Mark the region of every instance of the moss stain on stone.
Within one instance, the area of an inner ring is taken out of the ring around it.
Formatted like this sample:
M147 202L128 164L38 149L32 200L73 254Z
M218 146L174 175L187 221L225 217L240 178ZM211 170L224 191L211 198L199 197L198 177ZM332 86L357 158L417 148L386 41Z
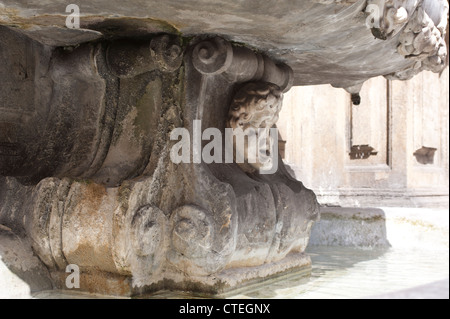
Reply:
M161 99L161 82L158 78L157 80L152 81L148 84L142 97L136 102L137 115L134 120L134 126L137 128L134 132L136 139L145 138L150 134L151 126L151 120L156 116L155 112L159 109L162 102Z

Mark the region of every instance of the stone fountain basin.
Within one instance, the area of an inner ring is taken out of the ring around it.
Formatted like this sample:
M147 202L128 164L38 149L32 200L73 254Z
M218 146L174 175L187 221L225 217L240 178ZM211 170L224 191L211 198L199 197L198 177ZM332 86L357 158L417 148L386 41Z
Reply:
M376 76L390 74L409 67L414 63L397 53L398 36L385 40L375 39L366 23L368 16L365 12L367 0L330 1L312 0L282 1L194 0L141 1L133 0L124 2L118 0L76 1L80 8L80 30L65 28L67 2L58 0L45 1L0 0L0 23L22 31L32 38L52 46L68 46L97 39L121 36L139 36L144 34L161 32L176 33L186 37L209 34L221 35L231 41L245 44L250 47L269 54L271 58L288 64L293 68L295 76L294 85L311 85L329 83L337 87L348 87ZM407 6L413 1L403 1Z

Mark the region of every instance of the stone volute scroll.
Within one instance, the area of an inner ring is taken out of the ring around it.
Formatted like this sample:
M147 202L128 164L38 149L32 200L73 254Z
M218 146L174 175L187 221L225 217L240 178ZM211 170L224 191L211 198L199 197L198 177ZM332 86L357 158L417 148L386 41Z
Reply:
M152 71L158 69L164 72L173 72L179 68L183 58L182 49L179 44L179 38L168 35L161 35L148 40L122 40L113 42L108 48L106 53L108 66L115 75L121 78L131 78L137 75Z
M195 46L193 50L192 59L193 64L197 71L204 75L216 75L223 74L230 82L239 83L253 81L272 83L280 87L281 91L286 92L293 86L293 71L290 67L283 63L275 64L271 59L243 46L234 46L229 42L219 37L214 38L202 41Z

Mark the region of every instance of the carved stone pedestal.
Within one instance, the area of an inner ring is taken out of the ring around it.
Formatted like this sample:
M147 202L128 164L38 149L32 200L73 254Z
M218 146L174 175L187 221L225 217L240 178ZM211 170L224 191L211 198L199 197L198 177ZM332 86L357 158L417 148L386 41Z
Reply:
M274 146L279 136L269 136L266 145L225 144L226 129L253 129L268 133L277 120L283 93L292 86L293 72L286 64L278 64L266 56L218 37L197 39L182 47L180 38L161 34L143 39L131 39L82 45L68 49L52 49L3 28L1 35L12 47L1 52L12 63L2 73L14 94L2 109L1 171L4 176L0 180L1 222L25 240L46 267L55 287L65 290L68 264L80 267L80 290L115 295L134 295L165 289L173 289L215 294L288 271L309 268L310 260L303 252L307 245L312 224L318 217L318 206L314 194L288 174ZM180 141L173 137L174 129L183 129L189 136L187 160L174 162L174 148ZM204 161L203 154L212 136L223 147L212 150L214 161ZM252 162L249 158L251 150L269 155L269 161ZM218 136L199 135L211 128ZM269 175L259 169L268 164L272 170ZM236 155L243 153L244 161L238 162ZM2 95L7 95L8 86L3 88Z

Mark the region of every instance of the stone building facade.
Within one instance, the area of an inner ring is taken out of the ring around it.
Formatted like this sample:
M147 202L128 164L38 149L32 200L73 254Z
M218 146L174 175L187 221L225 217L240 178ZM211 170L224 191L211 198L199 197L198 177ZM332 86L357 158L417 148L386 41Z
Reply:
M389 81L382 77L372 79L365 83L362 89L360 105L353 105L350 94L329 85L295 87L285 95L283 107L278 124L281 139L286 141L284 161L292 168L291 173L317 194L319 202L324 205L355 206L448 206L449 183L449 155L448 151L449 121L448 67L440 75L425 71L409 81Z

